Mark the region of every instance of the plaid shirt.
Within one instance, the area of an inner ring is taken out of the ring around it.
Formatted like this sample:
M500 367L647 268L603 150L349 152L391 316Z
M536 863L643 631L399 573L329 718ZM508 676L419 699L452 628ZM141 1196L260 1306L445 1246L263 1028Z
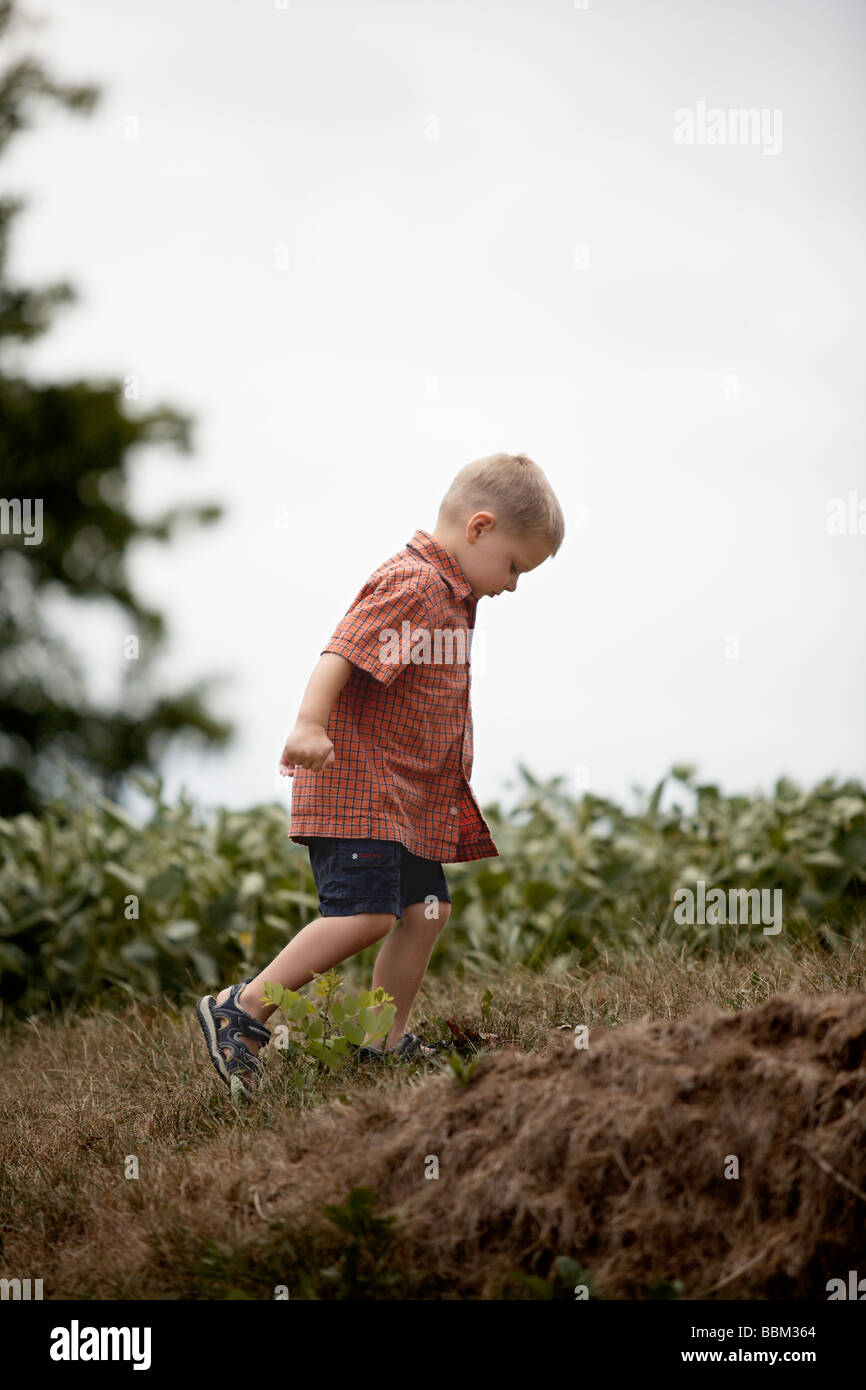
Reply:
M336 652L355 666L332 709L326 731L334 746L335 762L319 774L299 767L294 771L289 839L302 843L316 836L399 840L411 853L441 862L455 862L499 856L469 783L473 759L469 656L477 601L457 561L429 532L417 528L407 545L372 572L322 652Z

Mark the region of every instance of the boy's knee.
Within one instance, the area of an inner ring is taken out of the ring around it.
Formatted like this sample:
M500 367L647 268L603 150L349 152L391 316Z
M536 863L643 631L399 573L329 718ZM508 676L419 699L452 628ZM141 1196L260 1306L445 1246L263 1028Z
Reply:
M396 915L390 914L365 913L361 915L360 919L364 924L365 934L369 935L370 942L376 942L391 931L396 921Z
M425 900L407 906L402 920L407 922L411 929L417 930L421 927L426 928L431 927L434 932L440 931L446 924L449 918L452 904L446 900L435 899Z

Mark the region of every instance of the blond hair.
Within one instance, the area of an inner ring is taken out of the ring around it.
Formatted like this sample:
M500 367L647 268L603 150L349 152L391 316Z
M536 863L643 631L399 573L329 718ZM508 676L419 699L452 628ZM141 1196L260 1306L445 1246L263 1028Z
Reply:
M476 511L487 509L493 512L504 529L517 534L540 535L549 541L552 554L556 555L564 536L564 519L561 507L545 474L535 462L524 454L497 453L471 462L460 470L442 500L439 512L439 521L462 523Z

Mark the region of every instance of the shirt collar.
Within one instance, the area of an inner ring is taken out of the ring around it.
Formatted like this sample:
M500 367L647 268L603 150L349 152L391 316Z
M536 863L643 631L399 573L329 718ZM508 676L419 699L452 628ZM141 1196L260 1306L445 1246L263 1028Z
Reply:
M454 556L426 530L418 528L407 543L407 547L419 554L443 576L453 589L457 600L472 596L472 587Z

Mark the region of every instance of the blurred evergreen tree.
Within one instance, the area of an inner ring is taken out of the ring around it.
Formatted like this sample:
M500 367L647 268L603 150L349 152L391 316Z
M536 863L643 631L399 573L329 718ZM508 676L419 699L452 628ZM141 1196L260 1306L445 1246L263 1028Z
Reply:
M191 420L165 405L133 418L127 411L126 387L122 379L36 384L9 370L10 346L30 341L50 328L54 308L78 297L66 281L33 290L9 283L7 261L11 225L24 203L0 193L0 816L41 809L48 797L65 790L60 771L63 758L100 784L106 794L116 798L129 771L152 772L170 741L178 737L221 747L230 740L235 726L212 719L203 704L207 681L168 696L149 689L148 669L165 643L165 623L160 613L144 607L130 588L125 561L127 546L146 537L168 542L179 523L210 524L223 515L217 504L171 508L150 524L130 516L126 499L130 450L156 442L189 454ZM60 593L78 602L106 598L128 614L128 632L139 638L138 660L118 651L118 673L122 688L114 709L97 708L89 699L84 674L71 643L50 626L44 599ZM98 99L97 88L56 83L36 60L28 57L12 61L0 74L0 155L16 132L29 128L32 108L50 100L76 113L90 113ZM17 511L24 499L42 499L42 542L26 543ZM14 0L0 0L0 48L19 20Z

